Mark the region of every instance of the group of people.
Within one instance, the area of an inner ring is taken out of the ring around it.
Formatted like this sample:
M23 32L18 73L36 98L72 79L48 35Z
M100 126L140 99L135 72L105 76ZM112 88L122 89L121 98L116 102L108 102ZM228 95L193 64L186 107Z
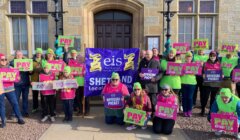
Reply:
M232 71L240 67L239 61L238 57L234 56L230 53L223 57L218 57L217 51L211 51L209 55L205 55L204 51L200 50L195 53L190 51L186 52L184 60L177 52L175 48L170 48L169 53L165 56L160 56L157 48L153 48L153 50L141 51L140 56L137 81L133 84L133 92L130 94L126 85L121 82L119 74L115 72L112 72L111 81L105 85L102 91L103 101L105 101L104 95L116 93L121 93L123 105L110 108L104 106L105 122L108 124L116 123L120 125L124 124L124 117L125 109L129 107L141 110L146 111L145 122L141 129L146 129L148 121L152 120L153 124L153 133L171 134L175 123L175 119L166 119L155 116L156 105L159 102L172 105L178 105L179 109L178 112L183 111L183 117L192 117L192 109L196 104L197 93L200 93L201 112L200 113L201 116L207 116L210 121L210 112L227 112L234 113L239 116L239 110L240 106L239 99L233 92L232 83L233 85L232 75ZM29 117L28 97L32 82L52 82L53 80L76 79L79 85L78 89L68 88L57 90L48 90L40 91L32 90L33 100L33 104L32 113L37 112L40 108L38 103L39 93L41 98L42 122L45 122L49 117L51 122L55 121L55 115L57 95L56 93L60 93L60 97L62 101L65 115L63 122L72 121L73 110L77 110L81 115L83 108L82 102L84 97L83 91L84 87L84 75L72 76L71 69L68 65L71 60L84 65L84 56L78 55L76 50L69 51L68 46L64 46L64 53L56 58L54 51L49 48L44 57L42 49L36 48L36 53L33 58L33 71L20 71L20 78L18 82L3 82L4 89L4 93L0 95L0 104L1 126L3 129L6 125L5 110L5 97L8 99L13 109L12 115L17 117L19 124L25 124L23 117ZM185 74L181 75L171 75L167 74L167 67L169 62L184 63L199 62L202 67L202 75ZM205 71L218 70L222 71L222 76L223 80L218 82L205 82ZM56 73L51 72L51 66L48 62L56 59L64 62L64 72ZM0 68L14 68L14 60L8 62L4 54L0 54ZM152 69L157 69L158 73L149 80L144 80L143 68ZM14 59L25 59L21 51L16 51ZM89 114L89 99L86 97L85 106L85 113ZM207 113L205 109L210 95L210 111ZM139 126L132 124L125 129L130 130L136 129ZM240 81L235 85L239 97L240 94ZM22 110L19 106L19 100L22 95ZM215 135L220 135L222 132L217 131ZM240 138L240 135L236 134L237 138Z
M74 50L69 51L68 45L64 47L64 52L58 56L55 55L53 49L49 48L46 52L45 56L43 55L43 51L40 47L35 50L35 54L32 59L33 61L33 71L20 71L20 77L17 82L7 82L3 81L3 92L0 96L0 106L1 126L3 129L6 125L6 117L5 96L10 103L12 107L13 111L11 118L17 117L19 124L25 124L23 117L29 117L29 111L30 109L28 105L29 97L29 91L32 90L32 100L33 102L32 113L35 113L41 110L41 122L45 122L49 118L51 122L55 122L56 110L57 99L58 95L62 101L65 117L62 121L67 122L72 121L73 110L77 111L78 116L83 113L86 115L89 113L89 99L85 97L85 112L83 111L83 105L84 95L83 91L84 87L84 74L72 76L71 69L68 65L69 61L75 62L83 65L83 72L85 68L84 60L84 56L79 54ZM54 80L64 80L67 79L76 79L79 87L75 89L71 88L66 88L58 90L46 90L40 91L31 89L33 82L51 82ZM9 62L4 54L0 54L0 68L7 68L11 69L14 68L14 59L27 59L23 55L23 53L19 50L15 52L15 58ZM64 70L61 72L51 72L51 64L48 62L52 60L58 60L64 63ZM22 97L22 106L20 109L20 97ZM40 106L39 103L39 94L40 96Z
M140 52L140 56L137 81L133 86L133 93L129 94L126 86L120 80L118 73L113 72L110 83L107 84L102 91L103 99L105 94L118 93L122 93L124 105L116 108L111 108L105 107L105 121L107 124L111 124L115 122L120 125L124 124L123 120L125 111L125 109L129 107L146 111L145 122L141 128L146 129L148 120L152 120L153 124L152 128L154 133L171 134L175 123L175 119L166 119L154 116L157 103L160 102L173 105L179 105L178 113L182 112L184 117L192 117L192 110L196 104L197 94L200 93L201 112L198 114L203 117L206 116L210 122L210 113L228 112L236 114L240 118L239 113L240 98L233 94L233 86L234 82L232 79L232 73L234 69L240 68L239 60L237 56L235 56L230 53L220 58L219 55L216 51L211 51L207 56L202 49L196 52L196 53L189 51L184 54L184 58L181 57L174 48L171 48L167 56L160 56L156 47L151 50L143 50ZM171 75L167 74L167 67L169 62L182 63L186 63L197 62L201 64L202 70L202 75L185 74L181 75ZM222 71L222 81L214 82L205 81L205 72L216 70ZM144 80L144 74L142 71L143 68L154 69L158 69L159 72L149 80ZM130 130L136 129L139 126L132 124L125 129ZM210 107L209 112L206 112L206 106L208 102L209 96L211 97L210 102ZM239 82L236 83L236 89L239 97L240 94ZM223 131L216 131L215 134L219 136ZM240 138L237 132L235 137Z

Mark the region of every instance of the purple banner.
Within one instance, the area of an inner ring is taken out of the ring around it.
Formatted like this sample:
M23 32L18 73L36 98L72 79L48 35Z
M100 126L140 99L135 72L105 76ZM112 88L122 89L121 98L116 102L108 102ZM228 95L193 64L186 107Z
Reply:
M144 77L141 79L144 80L150 80L154 77L160 72L158 71L160 70L156 69L143 68L141 69L141 73L143 73Z
M220 70L206 70L205 73L205 77L204 82L218 82L222 81L222 71Z
M87 96L96 96L100 95L103 88L106 84L110 82L110 80L112 72L118 72L120 76L120 79L122 83L126 84L130 92L132 91L132 86L135 81L136 81L138 65L139 50L138 48L126 49L104 49L90 48L86 48L85 53L86 51L86 72L84 86L84 95Z
M104 94L104 100L105 98L104 106L107 108L113 108L122 107L123 105L122 98L122 94L120 93L114 93L110 94Z

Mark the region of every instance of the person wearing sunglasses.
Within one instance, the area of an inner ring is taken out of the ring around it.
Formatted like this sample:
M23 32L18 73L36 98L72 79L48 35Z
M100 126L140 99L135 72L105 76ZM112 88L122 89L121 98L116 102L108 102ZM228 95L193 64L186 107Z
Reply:
M30 72L28 71L20 71L20 77L21 77L19 82L15 82L14 85L17 98L19 105L20 103L20 98L22 95L22 115L25 117L29 117L28 108L28 100L30 84ZM18 49L15 53L15 58L11 61L10 62L10 66L14 67L14 59L25 59L25 57L24 57L22 52L19 50ZM13 117L15 116L14 114Z
M109 95L120 95L120 99L121 98L119 102L121 102L121 105L117 105L107 106L104 107L105 119L105 123L107 124L111 124L116 123L120 125L122 125L125 123L123 122L124 116L123 111L125 103L125 99L129 97L129 92L127 86L120 81L120 77L118 73L114 72L112 74L110 83L106 84L102 90L103 102L105 102L105 94L107 97L107 93Z
M203 85L203 92L201 93L200 94L201 110L200 115L204 117L206 115L205 112L205 108L207 104L209 97L210 96L211 96L210 101L210 108L213 103L217 94L219 91L221 86L221 82L205 82L204 80ZM220 61L219 60L217 56L217 52L215 51L211 51L209 55L209 59L204 63L203 68L203 78L205 78L205 71L210 70L222 70ZM222 77L224 77L223 74Z
M172 133L175 124L175 120L171 119L165 119L155 116L153 119L153 132L157 134L163 133L164 134L168 135ZM167 104L174 105L178 105L178 102L177 97L169 85L165 84L161 86L161 90L157 97L157 102L165 103Z
M151 119L152 108L150 99L147 95L145 91L144 89L143 91L141 84L139 82L135 82L137 83L134 83L133 90L135 91L131 94L131 98L128 101L126 107L131 107L135 109L146 111L146 116L144 124L145 125L140 128L145 129L147 128L147 124L150 119ZM129 131L137 128L137 125L132 125L130 126L129 126L125 129L129 130Z
M16 116L18 120L18 124L25 124L24 120L23 119L22 115L20 111L19 106L16 95L14 86L14 82L3 82L4 92L3 94L0 94L0 114L2 123L1 126L3 129L6 125L5 106L5 101L4 97L8 98L7 99L10 103ZM10 66L9 66L6 58L5 55L0 53L0 68L10 68Z

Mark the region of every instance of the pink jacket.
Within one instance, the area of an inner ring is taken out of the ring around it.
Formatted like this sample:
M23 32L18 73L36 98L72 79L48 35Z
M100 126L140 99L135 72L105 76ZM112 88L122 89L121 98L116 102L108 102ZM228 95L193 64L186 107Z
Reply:
M42 82L47 81L51 81L55 80L55 75L53 74L40 74L39 77L39 81ZM45 96L48 95L52 95L56 94L56 90L44 90L46 91L41 91L41 94Z

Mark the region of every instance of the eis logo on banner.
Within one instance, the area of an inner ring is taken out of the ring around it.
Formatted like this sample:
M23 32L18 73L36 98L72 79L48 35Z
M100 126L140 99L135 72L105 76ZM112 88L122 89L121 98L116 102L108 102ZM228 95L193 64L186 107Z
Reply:
M118 57L114 56L108 57L103 58L101 54L97 53L98 54L90 54L89 56L92 61L90 64L90 72L99 71L119 71L134 70L134 62L135 54L133 53L127 54L129 55L125 54L124 53L124 57ZM103 67L102 68L102 63L105 66ZM123 64L124 62L124 66L122 69ZM125 62L123 60L124 58Z

